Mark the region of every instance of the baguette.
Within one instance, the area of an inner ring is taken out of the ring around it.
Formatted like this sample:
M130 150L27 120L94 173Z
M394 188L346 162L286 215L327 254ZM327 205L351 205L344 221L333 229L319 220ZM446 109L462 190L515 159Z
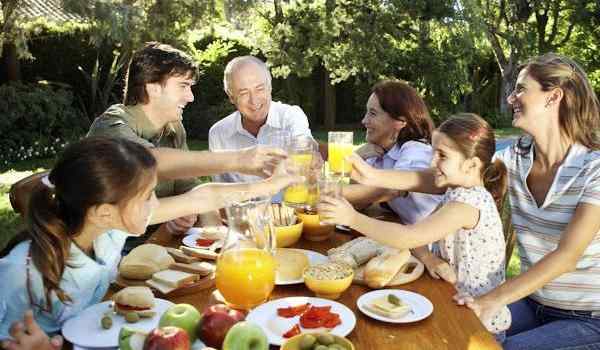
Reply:
M399 251L394 249L389 249L380 255L370 260L367 264L364 270L364 278L367 285L372 288L381 288L387 285L394 277L411 256L409 249Z
M180 246L179 249L181 250L187 255L201 259L216 260L218 256L218 254L213 251L205 249L201 249L193 248L185 246Z

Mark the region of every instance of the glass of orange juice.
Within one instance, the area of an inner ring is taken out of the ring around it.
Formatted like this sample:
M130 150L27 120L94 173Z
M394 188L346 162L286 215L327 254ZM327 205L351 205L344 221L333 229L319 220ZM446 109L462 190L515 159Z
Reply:
M343 132L337 131L328 133L328 156L329 170L334 174L343 177L348 176L351 170L350 165L345 159L345 158L353 153L353 132Z
M268 300L275 283L275 263L272 254L276 246L274 230L271 217L268 211L270 204L270 196L256 199L241 201L228 201L226 208L228 227L228 234L218 259L216 270L216 287L231 307L238 309L248 310Z
M318 146L316 142L309 136L298 136L292 139L288 151L289 156L286 162L286 169L288 173L304 176L307 181L290 186L284 191L283 200L286 205L297 208L301 208L305 206L310 202L312 192L311 188L316 186L311 186L310 175L317 156Z

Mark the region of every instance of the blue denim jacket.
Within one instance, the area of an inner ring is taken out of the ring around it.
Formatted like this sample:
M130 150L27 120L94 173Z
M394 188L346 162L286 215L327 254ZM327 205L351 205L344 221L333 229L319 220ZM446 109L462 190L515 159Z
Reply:
M48 333L55 333L60 331L62 324L68 319L76 315L88 307L101 301L105 295L111 281L116 278L118 265L121 257L121 250L129 233L117 230L110 230L96 239L93 243L95 255L95 259L90 258L75 245L71 245L69 258L59 286L70 296L72 302L63 304L53 292L51 296L52 312L45 311L46 303L42 277L32 262L29 268L29 275L31 286L32 305L29 298L27 284L27 260L31 241L26 241L16 245L5 258L0 259L0 277L2 281L0 291L0 340L8 338L11 324L16 321L22 320L24 312L28 309L33 309L34 317L42 329Z

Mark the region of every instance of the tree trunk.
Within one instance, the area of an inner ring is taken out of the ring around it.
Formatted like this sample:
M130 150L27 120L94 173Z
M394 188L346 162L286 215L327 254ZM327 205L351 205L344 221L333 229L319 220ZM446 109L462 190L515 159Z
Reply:
M517 73L517 60L512 54L508 61L501 70L502 74L501 89L499 105L500 107L500 117L506 121L510 121L511 115L510 107L507 101L508 98L514 89Z
M335 127L336 121L336 90L335 86L331 84L331 81L327 69L323 68L323 73L324 77L323 81L324 101L324 126L326 130L331 130Z
M7 43L4 45L3 56L4 64L6 69L6 73L7 81L17 81L21 80L20 64L17 55L17 51L16 47L14 43Z

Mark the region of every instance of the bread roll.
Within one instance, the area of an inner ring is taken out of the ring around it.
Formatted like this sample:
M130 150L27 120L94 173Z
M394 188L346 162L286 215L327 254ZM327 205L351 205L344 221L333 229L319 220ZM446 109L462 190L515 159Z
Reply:
M156 313L151 310L154 306L154 296L150 288L143 286L134 286L132 287L127 287L116 293L112 296L112 300L115 302L114 309L119 315L124 315L135 310L141 317L151 317Z
M399 251L394 249L389 249L380 255L371 259L367 264L364 270L364 278L367 285L372 288L381 288L387 285L394 277L406 262L407 262L411 255L409 250L403 250Z
M170 256L165 248L159 245L153 244L144 244L135 248L127 255L123 258L119 267L119 272L122 277L129 279L143 280L150 279L154 273L167 269L176 261Z

